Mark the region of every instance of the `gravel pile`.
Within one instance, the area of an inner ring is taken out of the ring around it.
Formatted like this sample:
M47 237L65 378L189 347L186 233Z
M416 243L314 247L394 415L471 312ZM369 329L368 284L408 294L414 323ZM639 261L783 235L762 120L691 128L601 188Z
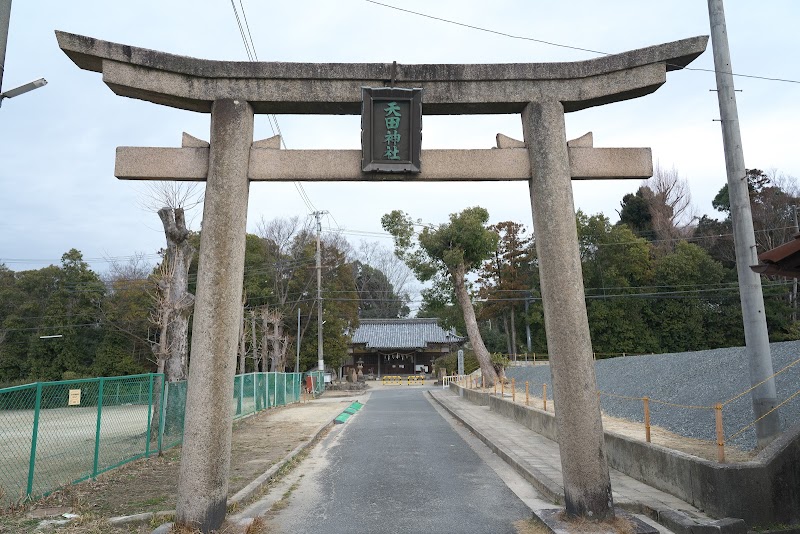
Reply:
M744 347L729 348L681 353L622 357L596 361L597 387L604 393L637 398L650 397L651 424L659 426L684 436L708 440L716 440L714 409L691 409L659 404L656 400L673 404L710 407L734 397L751 386ZM751 428L732 439L728 439L753 421L752 401L749 393L723 407L723 415L726 443L745 450L753 449L756 444L755 430ZM531 389L541 395L541 383L548 383L548 397L552 399L552 388L549 365L531 367L511 367L506 370L508 378L515 378L517 384L530 383ZM608 414L633 421L643 422L643 409L641 400L628 400L601 395L602 410ZM770 344L775 373L800 358L800 341ZM800 362L776 377L777 398L780 403L800 390ZM800 423L800 394L780 408L780 421L783 429Z

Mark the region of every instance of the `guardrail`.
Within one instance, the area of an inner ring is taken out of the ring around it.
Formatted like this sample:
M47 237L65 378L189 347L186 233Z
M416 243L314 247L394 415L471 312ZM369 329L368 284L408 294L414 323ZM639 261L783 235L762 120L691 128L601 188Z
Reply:
M443 376L442 379L443 388L448 388L451 383L460 383L466 379L466 375L450 375L448 376Z

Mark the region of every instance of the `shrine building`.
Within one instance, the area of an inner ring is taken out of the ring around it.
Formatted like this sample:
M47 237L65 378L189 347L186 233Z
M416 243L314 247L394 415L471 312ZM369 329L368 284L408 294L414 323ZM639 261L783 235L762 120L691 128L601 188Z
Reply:
M434 359L455 351L462 346L466 338L457 335L454 330L446 330L440 327L436 318L413 318L409 319L362 319L359 326L353 334L349 349L349 357L344 366L362 370L364 377L378 378L383 375L406 375L432 371Z

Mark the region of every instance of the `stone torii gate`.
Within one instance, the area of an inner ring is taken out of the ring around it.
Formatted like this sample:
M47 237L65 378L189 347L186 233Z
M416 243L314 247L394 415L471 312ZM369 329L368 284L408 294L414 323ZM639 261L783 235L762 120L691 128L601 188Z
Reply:
M591 135L567 143L563 113L648 95L666 82L666 72L685 67L705 50L707 37L701 36L585 61L564 63L431 65L271 63L210 61L173 55L56 31L59 46L80 68L102 73L103 80L116 94L182 109L211 113L210 144L185 135L181 148L118 148L115 175L124 179L179 180L206 181L184 438L177 506L177 522L207 531L218 528L225 516L231 433L230 399L235 367L249 187L250 181L397 181L525 180L529 182L555 400L567 513L601 520L614 514L596 386L577 238L571 179L644 178L653 174L650 149L593 149ZM280 150L278 138L252 143L254 113L360 114L362 87L420 87L424 89L423 114L494 114L521 113L525 143L498 136L499 150L423 150L421 174L363 174L360 151Z

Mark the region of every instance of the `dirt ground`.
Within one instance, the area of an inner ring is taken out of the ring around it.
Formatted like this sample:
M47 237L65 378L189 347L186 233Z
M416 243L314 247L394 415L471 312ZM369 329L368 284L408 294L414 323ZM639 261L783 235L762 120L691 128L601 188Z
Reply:
M651 425L651 443L713 461L717 462L717 445L715 441L702 440L686 437L671 432L661 427ZM602 413L603 429L640 441L646 441L644 424L614 417L607 414ZM744 462L754 459L756 451L744 451L725 445L725 461L729 463ZM539 396L529 395L529 405L541 410L543 406L542 398ZM516 403L525 404L525 395L524 388L516 387ZM547 412L554 413L552 398L547 400ZM506 397L510 400L511 390L510 386L506 386Z
M143 513L174 510L180 459L180 446L165 452L162 456L136 461L101 475L95 480L73 485L54 493L46 498L0 517L0 534L24 534L43 531L37 529L42 520L60 520L63 513L76 513L82 518L72 522L69 526L58 528L57 532L67 534L115 534L133 532L150 532L161 520L152 525L131 525L123 527L112 527L104 520L111 517ZM325 395L321 398L304 404L297 404L266 411L234 423L228 495L232 496L283 458L298 445L311 437L322 424L331 421L349 405L354 395Z

